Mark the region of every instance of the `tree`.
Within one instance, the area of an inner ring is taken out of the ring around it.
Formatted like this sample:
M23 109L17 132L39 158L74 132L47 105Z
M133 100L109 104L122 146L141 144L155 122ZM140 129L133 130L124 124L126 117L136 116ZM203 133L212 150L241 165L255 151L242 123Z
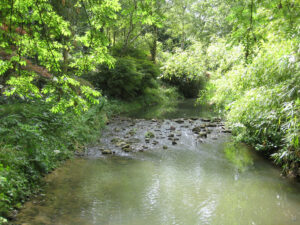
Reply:
M245 50L245 58L247 63L253 56L255 47L260 45L261 42L268 40L270 34L277 34L278 38L288 39L292 38L299 37L300 10L299 12L300 5L300 1L288 0L284 1L280 0L273 0L261 1L257 0L237 1L230 0L228 1L232 6L231 12L228 19L233 27L233 30L231 34L231 38L234 43L242 43Z
M1 14L0 15L0 51L1 55L0 64L0 76L2 76L2 93L7 96L17 95L22 98L33 99L37 98L42 99L53 105L52 112L64 112L69 108L74 108L76 112L87 110L90 105L98 103L99 92L86 85L81 85L77 78L88 71L95 69L95 66L100 63L105 63L112 65L113 59L108 52L108 41L103 31L105 27L110 25L116 18L116 12L121 9L117 0L80 0L61 1L61 8L65 7L66 2L71 5L73 12L86 16L85 28L79 31L77 24L66 16L65 18L60 15L54 5L60 4L58 1L36 0L4 0L0 7Z

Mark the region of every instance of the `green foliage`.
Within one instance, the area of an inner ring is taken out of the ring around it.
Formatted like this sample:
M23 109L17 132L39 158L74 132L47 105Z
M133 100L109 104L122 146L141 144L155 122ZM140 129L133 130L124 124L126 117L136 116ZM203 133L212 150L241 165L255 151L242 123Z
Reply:
M231 35L231 41L244 45L245 60L250 62L255 53L256 46L260 46L261 42L269 39L271 34L277 34L277 39L290 39L298 36L299 41L299 31L300 13L299 9L300 5L300 1L289 0L285 1L277 0L268 0L264 1L256 0L247 0L239 1L227 0L232 5L230 14L227 18L233 28Z
M160 84L160 88L151 89L147 89L145 95L137 98L132 101L126 102L118 100L109 100L105 107L105 111L108 115L117 114L121 114L137 116L143 110L143 118L158 118L165 113L174 110L174 106L177 104L179 99L183 97L179 95L179 94L176 88L172 87L168 87L164 85ZM149 111L149 106L151 107Z
M57 12L58 8L53 6L52 1L38 0L40 1L28 0L24 1L20 0L12 1L4 0L0 7L1 14L0 17L0 39L1 47L0 51L1 55L0 62L1 67L0 74L4 78L0 80L3 87L2 93L8 96L17 96L28 99L43 99L52 104L51 111L56 113L64 112L69 108L74 108L77 113L81 111L87 111L90 106L99 102L100 93L87 86L79 84L73 76L79 76L87 71L94 70L96 65L100 63L105 63L111 66L113 63L113 59L108 52L108 42L104 33L96 31L104 28L110 24L116 19L116 12L121 8L117 0L103 0L100 5L98 1L91 0L73 1L72 8L73 12L80 14L85 13L85 28L77 31L77 24L72 21L72 28L67 16L63 17ZM40 80L40 77L44 77L45 84L39 86L36 82Z
M251 64L246 65L242 63L234 65L231 69L214 81L216 92L213 101L219 105L224 105L228 112L227 114L228 120L239 140L243 141L252 145L259 151L264 151L267 156L271 154L277 163L283 165L285 172L299 168L300 157L299 138L299 132L300 124L299 117L300 113L299 103L300 77L299 56L295 47L297 42L293 40L289 41L274 43L263 43L261 49L253 59ZM294 174L299 171L293 171Z
M129 100L137 97L146 94L148 88L157 88L156 78L159 74L159 70L156 65L151 62L147 60L141 60L130 57L125 57L121 58L117 58L114 68L110 68L104 65L98 66L98 72L93 73L88 75L87 78L89 80L98 88L103 90L103 93L111 97L120 98L120 99Z
M173 85L177 86L180 92L182 92L185 97L197 97L199 92L204 86L206 79L206 70L204 50L201 44L196 42L185 51L181 49L177 49L174 54L169 53L165 53L161 56L161 60L163 65L161 68L162 72L161 79L166 82Z
M96 141L99 136L99 129L104 125L105 117L101 111L103 104L92 107L90 110L78 116L71 113L61 114L54 114L49 111L50 106L39 101L34 104L21 103L1 106L0 111L1 122L0 127L0 141L1 145L0 150L0 216L5 217L9 216L9 212L14 208L18 208L26 199L39 189L41 178L43 175L50 172L54 169L63 161L69 158L74 150L81 151L84 144Z

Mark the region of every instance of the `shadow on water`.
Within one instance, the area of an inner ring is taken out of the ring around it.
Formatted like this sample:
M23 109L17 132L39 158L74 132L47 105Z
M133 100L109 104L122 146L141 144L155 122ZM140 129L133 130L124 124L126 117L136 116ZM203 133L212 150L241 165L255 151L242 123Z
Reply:
M153 132L155 137L150 141L148 150L143 152L131 152L125 153L118 149L114 149L118 154L106 156L101 154L97 148L90 150L91 154L89 158L76 159L69 161L63 166L47 177L47 184L44 196L40 196L25 205L15 224L46 225L50 224L65 225L90 225L94 224L119 225L193 225L197 224L222 225L292 225L299 224L300 218L300 186L280 177L280 171L268 163L244 145L232 144L230 135L219 132L222 128L212 128L211 132L205 140L200 142L197 136L190 130L195 126L200 126L204 122L189 119L177 121L169 119L181 117L189 118L201 115L207 117L212 115L210 111L202 112L203 108L193 107L193 101L179 104L177 109L162 113L167 120L151 121L147 120L117 119L108 126L103 135L102 142L106 147L115 148L111 142L115 135L122 139L133 129L132 138L141 140L137 143L144 145L145 133L149 131ZM138 113L138 118L152 118L151 113L147 111ZM180 137L176 145L172 145L168 137L174 135ZM152 144L156 139L159 144ZM174 127L175 131L169 130Z

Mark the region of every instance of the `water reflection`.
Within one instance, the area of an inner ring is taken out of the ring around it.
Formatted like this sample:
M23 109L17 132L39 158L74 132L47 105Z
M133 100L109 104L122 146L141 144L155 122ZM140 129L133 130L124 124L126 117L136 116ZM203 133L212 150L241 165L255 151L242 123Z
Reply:
M300 184L292 184L288 181L280 177L280 171L245 147L231 143L228 136L201 144L191 141L190 133L182 131L182 135L178 145L164 149L160 145L153 149L142 153L127 153L119 156L103 157L95 159L75 159L56 171L47 178L46 196L35 199L27 203L15 224L46 225L98 225L102 224L109 225L205 225L291 225L300 224ZM174 116L191 116L198 115L202 108L191 108L189 103L182 103L180 108L173 112L169 111L168 118Z
M224 145L225 147L224 151L226 159L227 159L236 167L239 172L243 172L248 169L249 169L249 167L253 165L253 155L244 144L240 144L234 143L229 142Z
M146 154L136 154L131 158L117 157L88 160L79 159L68 163L55 174L51 175L47 191L47 197L43 205L30 203L22 212L16 224L26 223L31 224L61 224L65 225L82 224L138 225L181 224L220 224L225 225L240 224L275 224L298 224L300 217L300 204L299 185L291 184L279 177L279 172L274 168L258 158L251 156L251 151L245 154L240 152L240 148L235 148L235 145L209 144L200 148L186 149L172 149L165 151L158 149ZM238 167L239 173L239 179L234 179ZM219 160L211 160L218 156Z

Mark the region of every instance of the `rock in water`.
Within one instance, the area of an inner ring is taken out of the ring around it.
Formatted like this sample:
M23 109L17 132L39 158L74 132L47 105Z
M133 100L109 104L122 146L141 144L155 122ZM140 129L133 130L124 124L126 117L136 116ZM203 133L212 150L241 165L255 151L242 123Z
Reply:
M206 128L206 124L201 124L200 127L201 129L205 129Z
M217 124L213 123L210 123L206 126L209 127L217 127Z
M175 131L176 129L173 125L172 127L171 125L170 130Z
M202 118L201 120L204 122L211 122L211 119L207 118Z
M201 132L197 135L200 137L202 137L206 138L207 137L207 133L205 132Z
M175 122L179 124L185 123L184 122L184 120L182 119L176 119Z
M145 138L154 138L155 137L154 133L153 133L149 131L147 133L146 131Z
M221 118L215 117L214 117L212 121L215 122L221 122Z
M112 154L112 151L108 149L106 149L102 151L102 154Z
M201 127L197 126L199 127L195 127L192 129L193 133L199 133L201 131Z
M232 133L232 131L230 130L222 130L223 133Z
M121 149L126 152L131 152L132 150L132 148L128 147L124 148Z

